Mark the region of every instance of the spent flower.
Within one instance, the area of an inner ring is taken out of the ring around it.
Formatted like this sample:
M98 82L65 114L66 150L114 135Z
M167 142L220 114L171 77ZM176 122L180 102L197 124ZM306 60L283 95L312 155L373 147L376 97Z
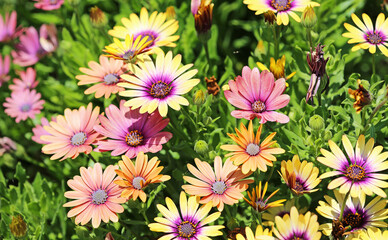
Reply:
M354 109L355 107L356 113L360 113L363 107L367 106L367 105L371 104L371 97L369 92L363 86L360 79L359 78L357 82L358 84L358 89L354 90L349 88L348 91L349 94L352 99L356 99L353 105Z

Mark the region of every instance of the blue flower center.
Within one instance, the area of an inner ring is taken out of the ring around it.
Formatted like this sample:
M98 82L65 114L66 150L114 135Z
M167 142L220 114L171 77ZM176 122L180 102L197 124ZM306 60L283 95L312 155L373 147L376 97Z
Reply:
M103 80L106 85L111 85L117 83L119 80L118 76L115 74L109 74L105 76Z
M219 194L220 195L224 193L227 188L227 187L224 181L218 181L214 182L211 189L212 189L212 190L215 194Z
M93 203L98 205L102 204L106 202L108 196L106 192L103 190L99 189L95 191L92 194L92 201Z
M80 133L77 133L71 137L71 144L74 146L78 146L84 144L87 139L87 135L83 132L78 132Z
M265 111L266 107L264 103L259 100L255 101L252 105L252 110L257 113L261 113L261 112Z
M351 165L346 169L346 173L345 175L349 178L354 181L360 181L366 177L365 169L362 167L358 165L354 164L355 165Z
M143 142L144 137L143 137L142 133L137 130L132 130L126 135L125 140L128 145L132 147L135 147L139 145Z
M272 0L271 2L271 6L277 10L278 11L285 11L289 9L290 9L291 0Z
M366 36L368 42L372 44L379 45L377 44L381 44L381 43L383 39L383 38L380 33L376 32L368 34Z
M25 104L23 105L22 105L20 109L21 109L22 112L29 112L31 109L31 105L29 104Z
M183 221L178 227L178 233L180 237L187 238L191 238L196 232L196 227L193 223L188 221Z
M251 156L255 156L260 152L260 148L257 144L251 143L247 145L246 152L247 153Z
M160 81L158 81L151 86L150 90L150 94L152 97L162 99L166 97L170 92L172 88L167 83Z
M140 190L142 189L142 185L143 187L145 182L146 182L144 178L139 176L137 177L135 177L132 182L133 187L136 189Z

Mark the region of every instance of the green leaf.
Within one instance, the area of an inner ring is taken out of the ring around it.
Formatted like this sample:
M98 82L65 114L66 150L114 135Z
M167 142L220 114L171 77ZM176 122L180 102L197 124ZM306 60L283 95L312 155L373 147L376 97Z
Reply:
M45 12L46 13L36 13L32 14L32 18L42 23L49 23L58 24L62 23L62 19L59 16Z
M24 183L26 179L26 171L22 166L20 162L18 162L16 167L16 171L14 176L18 181L19 179L19 186L23 186Z

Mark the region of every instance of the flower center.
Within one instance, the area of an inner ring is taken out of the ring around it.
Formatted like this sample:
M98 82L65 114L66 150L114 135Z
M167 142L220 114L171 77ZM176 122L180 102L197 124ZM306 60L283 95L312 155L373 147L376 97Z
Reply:
M29 104L23 104L20 109L22 112L29 112L31 109L31 105Z
M157 81L159 82L155 83L151 86L150 93L153 97L162 99L166 97L169 93L171 89L171 87L167 84L161 81Z
M366 37L367 37L367 41L372 44L381 44L383 38L380 33L379 33L373 32L375 33L367 34Z
M260 147L257 145L253 143L252 143L248 144L248 145L246 149L246 153L247 153L251 156L256 156L260 151Z
M345 216L343 220L346 226L349 225L353 228L359 228L361 225L362 221L362 217L359 213L355 212L357 213L350 213Z
M95 191L94 191L91 196L92 196L92 201L93 203L98 205L102 204L106 202L108 196L106 192L103 190L99 189Z
M135 177L132 182L133 187L136 189L141 190L142 188L142 187L146 181L145 180L143 177L137 176L139 177Z
M74 146L78 146L84 144L87 139L87 135L83 132L80 132L72 136L71 140L71 144Z
M185 238L189 238L193 236L196 232L196 226L192 223L188 221L183 221L178 227L178 232L179 236Z
M266 204L266 203L261 200L259 200L254 203L256 203L256 207L258 211L260 208L260 210L265 208Z
M272 0L271 2L271 6L277 10L278 11L285 11L289 9L290 9L290 7L291 1L289 0Z
M356 181L360 181L365 178L366 174L364 168L358 165L351 165L346 169L346 173L345 175L349 178Z
M135 147L141 144L142 143L144 138L142 134L137 130L132 130L126 135L125 139L126 143L130 146Z
M264 103L259 100L255 101L252 105L252 110L257 113L261 113L261 112L265 111L266 108Z
M57 0L50 0L50 4L53 5L57 4Z
M303 192L305 190L303 184L299 182L301 181L297 180L295 182L295 187L294 185L293 189L298 192Z
M212 187L212 191L215 193L220 195L224 193L227 188L227 187L224 181L217 181L213 183Z
M130 51L125 52L122 56L123 59L130 60L132 59L135 53L135 52L130 50Z
M151 41L151 43L147 46L150 47L154 45L154 40L155 42L156 36L154 34L150 33L145 33L147 34L140 34L142 35L142 39L141 39L142 41L145 37L146 41L146 42Z
M119 80L118 76L115 74L110 74L106 75L103 79L104 83L107 85L111 85L117 83Z

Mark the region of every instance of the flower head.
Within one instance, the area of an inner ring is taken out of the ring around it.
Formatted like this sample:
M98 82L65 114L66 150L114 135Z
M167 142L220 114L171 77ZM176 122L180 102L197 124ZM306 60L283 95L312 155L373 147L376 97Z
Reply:
M10 85L9 87L12 91L16 91L31 90L35 88L38 84L40 82L36 80L36 70L30 67L24 72L25 71L21 71L20 70L19 75L21 79L16 79L18 78L13 79L13 81L14 85Z
M213 8L214 4L210 2L212 2L212 0L192 0L191 5L191 10L193 15L195 19L195 27L198 34L205 34L210 30L212 23Z
M154 220L158 223L152 223L148 225L151 231L168 233L162 239L178 239L182 240L191 239L211 239L208 237L218 236L222 235L221 229L225 226L218 225L206 226L209 223L213 222L218 219L222 212L217 212L207 216L212 207L212 202L202 205L198 210L199 202L198 197L192 196L186 199L186 194L182 191L180 194L180 214L174 202L170 198L166 197L166 202L167 208L159 203L157 207L164 217L156 217Z
M236 118L244 118L250 120L256 118L256 117L260 119L260 123L264 123L268 121L275 122L286 123L290 120L287 115L274 111L284 107L289 103L290 99L289 95L283 93L286 87L284 77L275 81L273 74L267 71L259 72L258 68L251 69L247 66L245 66L242 71L242 76L237 76L235 80L230 80L229 83L230 90L224 92L226 99L234 106L240 109L232 111L231 115Z
M146 194L143 189L148 185L154 183L158 183L166 181L170 179L170 176L166 175L159 174L163 169L163 167L158 167L160 162L157 157L153 157L149 162L148 160L148 156L141 152L137 155L135 166L133 163L127 156L123 155L122 157L122 161L119 161L119 165L121 170L117 169L115 171L122 179L115 180L114 183L120 186L123 190L120 196L127 199L131 198L135 201L138 197L144 202L146 202Z
M108 20L105 14L101 9L96 6L95 6L90 9L90 20L93 26L98 27L104 27L108 22Z
M368 90L365 89L361 83L361 82L358 78L358 84L359 88L355 90L353 90L349 88L348 91L350 97L356 100L353 105L356 111L356 113L360 113L363 107L369 105L371 102L371 97L368 91Z
M292 199L285 202L286 203L280 206L267 209L267 211L263 213L262 217L263 219L268 221L264 222L263 221L263 225L268 226L272 226L274 225L276 216L282 217L287 214L290 215L291 208L294 206L295 206L295 198L292 198ZM305 207L303 208L298 210L299 213L302 214L306 213L307 209L307 207Z
M80 172L81 176L76 176L72 179L67 181L68 186L74 191L67 191L64 195L65 197L73 200L64 204L63 207L73 207L67 214L68 218L75 217L75 223L78 224L84 225L91 220L93 228L98 228L102 220L106 223L110 221L114 222L118 221L117 213L121 213L125 210L120 204L125 203L126 199L120 197L122 190L118 185L114 184L115 180L120 179L116 176L115 169L119 168L110 164L103 172L101 164L97 163L92 167L88 167L87 169L83 167L80 168Z
M380 173L388 168L388 162L384 160L388 159L388 152L381 153L383 149L382 145L373 148L374 140L372 137L365 145L365 139L364 135L360 135L357 142L355 152L353 149L352 145L346 135L343 135L342 140L348 159L338 146L333 141L329 140L329 145L332 152L322 149L321 152L325 157L318 157L317 160L323 164L331 168L334 168L334 171L326 172L319 177L322 179L329 177L336 176L339 177L329 183L328 189L333 189L339 187L339 192L345 194L349 191L351 192L351 196L355 197L362 193L369 195L373 195L373 193L386 198L386 193L380 188L388 188L388 183L384 180L388 179L388 174Z
M260 181L258 186L255 187L257 188L253 188L252 192L247 191L248 197L248 199L244 197L244 200L253 208L257 211L260 212L267 210L267 209L282 206L286 199L277 200L273 202L269 203L268 204L269 199L273 197L279 190L280 189L278 189L265 199L264 198L267 191L268 186L268 182L266 182L263 189L262 188L262 182Z
M276 161L276 157L272 154L280 154L285 152L282 148L270 147L276 143L276 141L271 141L276 134L276 132L272 133L266 138L262 141L260 141L261 134L263 126L264 125L260 125L255 136L253 129L252 120L249 123L248 129L241 122L239 131L236 127L236 135L228 133L228 136L238 145L222 145L221 149L229 151L232 151L225 156L232 156L231 159L236 166L242 165L242 171L245 175L250 171L255 172L258 168L260 171L267 172L267 166L273 166L273 161Z
M4 153L11 152L15 151L17 148L17 146L15 142L11 139L7 137L4 137L0 138L0 155L1 157Z
M207 162L201 161L196 157L195 161L197 168L190 164L187 165L189 171L197 178L186 176L182 177L191 185L183 185L182 187L189 195L201 196L200 203L202 204L207 203L212 201L212 205L217 207L219 211L223 210L225 204L232 205L239 202L237 201L243 198L242 192L248 188L248 184L254 181L250 179L243 179L248 176L242 173L240 168L234 165L228 158L223 166L222 164L222 160L218 155L214 160L214 171Z
M273 25L277 20L275 13L276 12L274 12L270 10L267 11L263 13L263 14L265 22L266 22L271 25Z
M289 21L289 16L291 16L295 21L300 22L301 20L299 16L294 12L303 12L305 8L309 5L313 6L319 6L319 4L315 2L311 2L310 0L244 0L243 2L247 5L250 10L255 11L256 15L262 14L270 10L278 14L276 16L278 26L279 25L288 25Z
M176 12L174 6L170 6L166 8L166 19L168 20L177 18L176 17Z
M114 37L122 39L125 39L127 35L133 36L133 39L137 39L140 35L148 41L152 42L146 47L153 52L159 50L161 46L174 47L177 45L173 42L179 39L179 35L173 35L178 29L178 23L175 19L171 19L166 22L166 13L160 13L154 12L149 16L148 12L146 8L142 8L140 14L140 19L136 14L132 13L130 16L130 19L126 18L122 18L122 22L125 27L119 26L115 26L114 29L107 32Z
M380 229L376 228L369 228L366 230L361 232L360 236L361 240L384 240L388 239L388 230L385 230L383 233Z
M272 231L271 231L268 229L262 229L264 228L260 225L258 225L254 234L252 230L250 227L246 227L245 230L245 237L241 234L237 234L236 239L239 240L259 240L257 239L264 240L273 240L276 238L272 237Z
M10 68L10 62L11 60L9 55L4 56L4 60L1 55L0 53L0 87L1 87L3 83L8 81L10 80L10 76L8 76L8 75Z
M317 215L308 212L304 215L299 213L296 207L292 207L290 213L285 215L282 217L277 216L275 219L275 227L273 230L276 237L280 240L288 240L303 239L318 240L321 238L321 234L318 230L319 228L319 224L317 220Z
M291 162L290 160L286 161L282 161L281 166L281 172L278 172L291 190L293 194L298 195L304 195L302 194L318 191L318 189L314 189L322 180L318 178L319 170L317 167L314 167L313 163L305 161L301 162L300 161L298 156L295 154Z
M306 28L310 28L314 27L317 21L317 17L314 11L313 7L309 6L307 6L303 12L301 20L302 25Z
M35 8L41 9L47 11L56 10L54 9L59 9L64 2L64 0L34 0L36 3L34 5Z
M37 143L42 144L47 144L51 142L45 141L40 139L41 136L46 135L50 135L44 128L44 126L49 126L49 121L44 117L43 117L39 120L41 121L41 125L36 125L32 130L34 134L31 138L31 139ZM56 122L56 118L54 116L51 120L54 122Z
M257 65L261 71L267 70L273 73L275 79L285 78L287 80L294 76L296 73L297 72L293 72L287 76L286 77L285 70L285 64L286 58L284 54L282 57L282 58L275 61L275 59L271 57L270 62L270 66L269 70L266 66L259 62L257 62ZM288 86L288 83L285 84Z
M80 68L80 71L86 75L77 75L76 79L80 80L77 85L95 84L87 89L84 93L89 94L95 93L95 97L98 98L102 97L109 98L111 94L114 94L124 90L125 89L116 85L124 80L120 77L127 69L124 65L123 61L112 59L106 57L101 55L99 59L100 64L94 61L90 61L88 64L90 68Z
M41 94L36 92L35 90L29 91L28 89L23 91L15 91L11 93L11 97L6 98L6 102L2 103L5 108L4 112L11 117L16 118L16 122L24 121L28 118L34 119L35 115L39 114L41 109L43 109L44 100L41 100Z
M20 28L16 28L17 20L17 12L15 11L14 10L11 14L7 13L5 14L5 18L3 21L3 17L0 13L0 42L6 42L11 40L18 36L21 32L22 29L19 27Z
M44 129L50 134L41 136L41 140L48 142L48 144L43 146L42 152L46 154L53 154L50 159L55 160L61 158L61 160L68 158L76 158L81 153L89 154L92 150L91 144L94 143L101 138L98 133L93 130L94 126L99 124L98 115L99 117L99 107L94 108L90 102L86 108L83 106L78 109L70 110L68 107L64 112L64 116L61 115L57 116L56 121L51 121L48 126L44 126Z
M114 43L110 45L105 47L104 51L109 54L105 56L111 57L115 59L122 60L129 63L133 63L133 64L137 62L138 57L141 57L143 53L150 53L148 47L151 43L151 41L146 41L149 39L143 38L140 34L135 40L133 35L127 35L124 42L122 42L116 38L114 38Z
M353 21L357 27L354 26L347 23L344 24L345 27L349 32L344 33L343 36L351 39L348 42L349 44L354 43L358 44L352 47L352 51L356 51L360 49L369 49L369 52L373 54L376 52L376 47L378 47L383 54L388 57L388 50L386 46L388 45L388 18L387 20L382 12L378 15L374 28L370 17L364 13L362 14L363 22L353 13L351 16Z
M343 214L342 223L343 227L351 226L350 233L355 233L362 229L366 229L370 227L387 227L388 224L383 221L388 218L388 211L386 208L387 201L378 196L367 204L365 202L365 195L361 195L358 197L350 197L347 199ZM324 197L327 202L319 201L319 206L315 209L319 214L326 218L335 220L339 219L342 206L344 202L345 194L341 194L338 190L334 190L335 199L326 195ZM332 223L326 223L321 226L324 234L329 236L332 232Z
M124 154L129 158L133 158L137 156L140 151L145 153L149 152L156 153L162 149L162 144L164 144L170 140L173 135L169 132L160 132L169 124L169 119L163 119L157 112L150 114L146 113L140 114L138 110L132 110L129 108L124 106L124 99L120 103L120 108L118 108L114 105L110 105L105 109L106 116L100 116L101 126L96 126L95 130L101 134L108 138L108 140L97 142L98 147L94 150L99 152L110 151L112 156L116 156Z
M157 108L161 116L164 117L168 114L168 105L175 110L180 110L180 105L189 105L187 99L181 96L189 91L201 81L198 79L191 79L198 71L195 69L188 71L186 71L194 65L190 64L180 67L181 61L181 55L177 55L173 59L171 50L166 55L162 52L158 53L156 59L156 63L152 62L150 59L144 62L139 62L138 66L134 66L133 73L134 75L125 74L121 76L126 82L117 84L120 86L131 89L118 93L123 97L133 97L125 103L125 106L129 106L133 109L136 109L140 107L140 113L153 113Z
M209 78L205 77L206 86L208 91L208 94L211 94L215 96L220 92L220 88L217 82L217 79L213 76Z
M21 215L17 215L16 217L14 216L12 216L12 221L10 225L9 223L9 227L11 232L14 237L19 238L23 237L26 235L28 228L27 223L26 223Z

